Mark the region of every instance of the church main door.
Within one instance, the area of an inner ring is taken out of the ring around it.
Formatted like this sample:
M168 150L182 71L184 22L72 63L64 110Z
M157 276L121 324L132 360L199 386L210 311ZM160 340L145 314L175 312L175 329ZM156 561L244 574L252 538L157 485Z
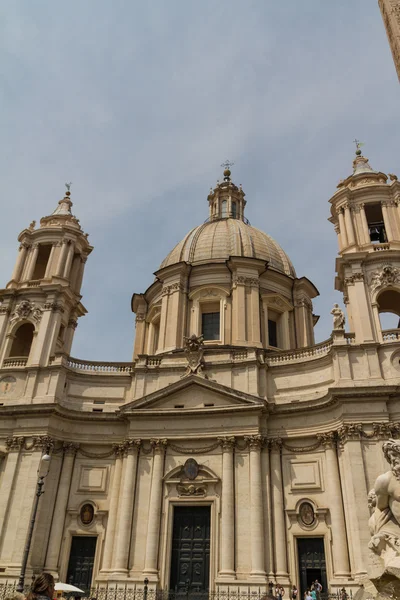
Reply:
M210 566L210 506L175 506L174 511L170 583L171 591L197 594L209 591Z
M73 536L72 541L67 576L67 583L74 585L84 590L85 592L89 590L91 585L94 561L96 547L97 537L87 536Z
M327 586L326 567L325 555L323 538L316 538L309 537L307 538L297 538L300 582L301 598L303 597L305 591L310 588L312 583L316 580L321 584L324 593L328 592Z

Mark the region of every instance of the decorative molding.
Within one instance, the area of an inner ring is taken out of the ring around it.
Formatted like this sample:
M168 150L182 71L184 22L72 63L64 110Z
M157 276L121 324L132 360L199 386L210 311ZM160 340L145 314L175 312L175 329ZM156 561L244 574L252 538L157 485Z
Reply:
M60 304L56 302L46 302L43 307L46 310L50 310L53 312L59 312L64 313L64 309L61 304Z
M63 451L65 456L66 455L75 456L79 449L79 444L77 444L73 442L64 442L62 448Z
M162 296L169 295L178 291L182 292L186 291L185 290L184 286L180 283L175 283L163 287L162 290L161 294Z
M376 271L371 275L370 280L370 286L372 291L391 285L396 284L400 284L400 269L397 268L389 264L385 264L387 265L383 265L380 271Z
M42 317L43 307L37 306L29 300L23 300L17 304L14 311L11 316L10 323L13 323L17 321L30 318L37 323L39 323Z
M186 485L178 484L176 486L179 496L190 496L203 497L207 495L207 485L200 485L190 484Z
M187 363L187 367L185 372L182 376L182 378L191 375L195 374L199 375L203 375L204 363L204 349L203 336L197 336L193 334L189 337L184 337L185 344L185 348L184 352Z

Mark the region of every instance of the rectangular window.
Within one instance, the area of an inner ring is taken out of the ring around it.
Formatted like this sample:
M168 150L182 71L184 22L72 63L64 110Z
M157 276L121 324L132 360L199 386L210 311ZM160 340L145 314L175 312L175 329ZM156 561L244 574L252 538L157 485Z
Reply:
M220 340L220 312L211 312L209 313L202 313L202 334L205 340Z
M269 340L268 341L268 345L274 347L278 347L277 338L277 322L269 319L268 322L268 336Z

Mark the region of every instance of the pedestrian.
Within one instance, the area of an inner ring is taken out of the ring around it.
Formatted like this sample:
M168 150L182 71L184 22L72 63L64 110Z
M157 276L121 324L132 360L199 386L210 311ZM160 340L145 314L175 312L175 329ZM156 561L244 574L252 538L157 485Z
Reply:
M298 594L298 590L295 584L293 584L290 593L291 594L290 596L291 600L297 600Z
M314 590L315 588L317 600L321 600L321 594L323 589L321 584L317 581L319 580L315 580L314 585Z
M310 591L308 588L304 594L304 600L312 600L312 596L310 595Z
M345 588L343 587L340 591L340 600L348 600L348 595Z
M315 588L315 584L314 583L311 585L310 594L313 600L317 600L317 593Z
M47 573L43 573L35 579L32 583L30 591L27 596L26 600L53 600L54 594L54 584L55 586L54 578L51 574Z
M281 585L277 584L275 590L275 596L277 600L283 600L283 597L285 593L284 589Z

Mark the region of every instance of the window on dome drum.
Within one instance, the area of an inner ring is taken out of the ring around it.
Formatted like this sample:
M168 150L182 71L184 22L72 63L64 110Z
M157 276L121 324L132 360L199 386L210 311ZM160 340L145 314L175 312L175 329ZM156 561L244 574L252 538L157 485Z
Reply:
M159 340L160 326L160 321L155 322L157 323L153 323L153 344L152 353L154 354L157 352Z
M32 343L33 340L34 328L33 324L29 323L23 323L17 330L14 337L9 355L9 357L27 357L29 356Z
M223 218L227 218L227 200L223 200L221 204L221 217Z
M220 340L220 311L216 312L202 312L202 333L204 340Z
M44 278L52 246L48 244L39 245L37 258L34 270L32 277L33 280L36 280Z
M380 203L372 204L366 204L364 208L367 221L370 238L371 243L383 243L387 242L387 239L384 222L381 205Z
M273 320L269 319L268 320L268 345L274 347L278 347L277 332L277 322Z
M233 218L237 218L237 207L236 202L232 202L232 216Z

